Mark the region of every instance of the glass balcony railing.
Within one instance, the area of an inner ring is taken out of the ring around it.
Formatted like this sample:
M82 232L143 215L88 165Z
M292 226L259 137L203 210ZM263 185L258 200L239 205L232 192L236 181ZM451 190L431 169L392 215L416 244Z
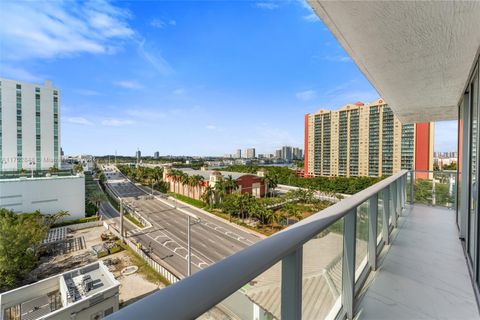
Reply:
M412 191L411 180L412 172L409 173L408 182L410 189L410 193L407 200L411 203L412 192L414 195L414 203L424 204L434 206L440 206L450 208L456 208L457 178L457 171L433 171L415 170L413 173L414 187Z
M389 244L391 231L397 226L397 220L406 204L408 171L403 170L358 193L347 198L275 234L180 281L110 315L107 319L147 319L159 316L166 319L227 319L231 318L252 319L322 319L339 316L353 318L355 297L362 288L370 271L377 269L377 257L384 244Z

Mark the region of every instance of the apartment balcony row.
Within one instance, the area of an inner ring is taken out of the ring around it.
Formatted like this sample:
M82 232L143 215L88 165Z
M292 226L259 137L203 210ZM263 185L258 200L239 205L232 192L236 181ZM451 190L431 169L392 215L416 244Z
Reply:
M199 272L112 315L109 319L154 319L158 314L163 319L330 319L358 316L362 319L428 319L447 318L476 319L480 317L460 242L456 233L454 203L456 187L455 172L446 173L420 172L433 175L430 180L414 180L417 173L402 171L316 214Z

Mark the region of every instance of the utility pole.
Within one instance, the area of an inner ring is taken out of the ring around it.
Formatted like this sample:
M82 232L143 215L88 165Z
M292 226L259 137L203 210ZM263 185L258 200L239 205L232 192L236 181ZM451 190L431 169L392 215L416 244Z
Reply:
M187 276L191 276L191 227L196 224L200 223L200 219L196 216L192 214L187 214L187 226L188 224L187 234ZM195 217L195 222L191 223L191 217Z
M124 242L124 230L123 219L124 209L123 202L121 198L119 198L120 202L120 233L121 241Z
M188 269L187 276L190 276L191 274L191 221L190 215L187 215L187 221L188 225L187 236L188 256L188 262L187 260L188 265Z

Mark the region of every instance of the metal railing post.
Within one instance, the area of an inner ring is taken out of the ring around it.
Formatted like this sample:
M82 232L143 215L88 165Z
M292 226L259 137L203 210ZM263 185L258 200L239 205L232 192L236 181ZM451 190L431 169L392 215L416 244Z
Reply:
M390 187L386 187L383 191L383 195L382 193L383 199L383 225L382 227L383 239L386 245L390 244L389 243L389 224L390 210L389 191Z
M410 204L414 205L414 185L415 183L414 170L411 170L410 173Z
M397 219L398 221L398 217L401 215L402 207L402 202L401 198L402 192L401 181L402 183L402 178L400 178L395 182L396 186L396 192L395 196L397 200L396 213Z
M406 207L407 199L407 174L404 175L403 193L403 205L404 209Z
M396 197L397 190L397 186L396 182L394 182L390 184L389 189L390 197L391 201L392 209L390 213L392 217L392 224L395 229L397 226L397 204L398 206L397 199L397 195Z
M357 208L348 213L344 218L344 230L343 235L344 239L343 244L342 279L342 305L346 313L347 319L353 319L354 313L354 300L355 278L355 252L356 248L355 244L356 238L356 224Z
M368 233L369 231L368 238L368 259L370 267L374 272L377 268L377 230L378 208L378 194L376 194L369 199L368 210Z
M302 282L303 260L303 247L301 246L292 253L282 259L281 292L281 319L302 319Z

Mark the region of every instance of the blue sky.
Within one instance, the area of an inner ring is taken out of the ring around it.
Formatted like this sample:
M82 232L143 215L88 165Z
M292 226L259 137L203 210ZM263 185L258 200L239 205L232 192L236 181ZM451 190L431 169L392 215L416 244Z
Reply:
M0 12L0 76L8 78L41 83L48 78L61 89L62 131L62 147L67 154L85 153L96 154L133 154L138 147L146 155L158 150L161 155L221 155L254 146L258 153L270 153L282 145L303 146L303 115L321 108L335 109L347 103L374 100L379 96L330 33L303 1L262 2L248 1L131 1L112 2L10 1L2 1ZM455 122L438 123L435 137L436 151L456 150Z

